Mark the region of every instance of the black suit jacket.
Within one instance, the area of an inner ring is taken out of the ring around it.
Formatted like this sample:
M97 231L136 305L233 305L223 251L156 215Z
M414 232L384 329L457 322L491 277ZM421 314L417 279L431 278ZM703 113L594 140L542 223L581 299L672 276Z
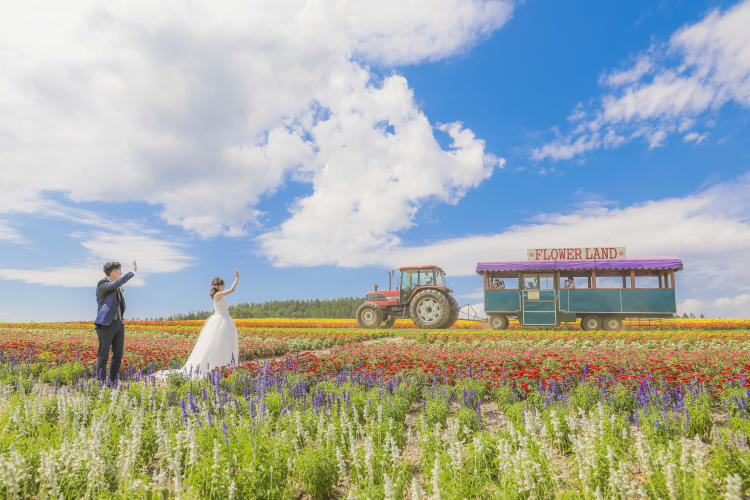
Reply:
M121 318L124 318L125 306L125 302L121 287L123 285L134 276L134 273L130 272L113 282L106 278L97 283L96 296L98 309L96 318L94 322L96 326L103 326L110 325L113 321L119 308Z

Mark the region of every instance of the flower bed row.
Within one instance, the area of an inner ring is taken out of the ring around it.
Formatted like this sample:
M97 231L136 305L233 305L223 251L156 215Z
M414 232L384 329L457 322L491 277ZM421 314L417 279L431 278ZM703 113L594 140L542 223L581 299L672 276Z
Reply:
M0 352L4 356L14 356L20 359L33 359L41 353L47 353L47 357L59 364L71 362L80 362L86 369L95 365L98 342L95 333L79 329L56 331L24 331L0 329ZM164 338L127 332L122 367L136 370L168 367L184 363L195 344L196 336L172 336L167 343ZM243 336L239 338L240 361L282 355L289 352L323 349L336 345L364 340L372 337L365 335L340 335L325 337L321 335L307 335L303 333L296 335L289 333L279 335L274 332L270 335L262 337Z
M626 320L623 327L630 330L696 330L707 331L750 330L750 319L657 319L653 320ZM254 318L252 319L234 319L239 329L287 329L291 328L318 329L354 329L359 328L355 319L302 319L270 318ZM127 327L138 331L160 331L193 333L199 331L204 320L192 320L188 321L126 321ZM64 330L93 328L92 322L33 322L31 323L0 323L0 329L19 329ZM479 321L458 320L451 330L487 330L487 323ZM412 321L404 319L395 321L394 329L401 330L416 329ZM576 330L580 328L578 322L563 324L549 330ZM516 320L512 320L509 326L511 330L523 329Z
M679 347L666 340L660 343L580 340L552 343L529 340L514 340L505 342L457 343L438 345L416 344L356 344L334 347L326 357L304 352L281 361L261 364L250 362L223 371L225 377L244 369L253 374L263 371L273 374L281 370L308 374L318 379L343 371L366 376L383 376L387 379L412 374L424 374L442 383L450 383L468 377L484 381L489 388L510 384L527 391L534 388L566 387L568 391L576 385L589 380L606 380L608 384L621 383L636 389L644 381L662 390L683 384L697 384L706 388L710 394L719 395L730 382L750 388L745 374L750 373L750 344L735 340L685 341Z

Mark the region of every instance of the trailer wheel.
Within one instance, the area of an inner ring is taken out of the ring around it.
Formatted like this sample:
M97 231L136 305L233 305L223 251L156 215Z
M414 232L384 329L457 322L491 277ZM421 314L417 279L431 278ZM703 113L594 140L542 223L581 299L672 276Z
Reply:
M506 316L498 314L493 314L489 316L489 325L491 329L498 330L504 330L508 328L509 322Z
M394 326L396 319L395 315L392 314L388 314L385 319L381 322L380 327L381 328L391 328Z
M451 306L450 302L444 293L434 289L426 289L417 293L411 302L409 309L411 318L418 327L422 329L437 328L444 328L450 318L451 312Z
M383 320L383 314L380 308L376 304L365 302L359 306L356 312L356 316L359 326L363 328L375 328L379 326Z
M581 320L581 329L588 331L599 330L601 327L601 319L597 316L590 315L588 316L584 316Z
M619 317L615 316L610 316L603 319L603 329L609 331L614 331L621 330L623 322Z

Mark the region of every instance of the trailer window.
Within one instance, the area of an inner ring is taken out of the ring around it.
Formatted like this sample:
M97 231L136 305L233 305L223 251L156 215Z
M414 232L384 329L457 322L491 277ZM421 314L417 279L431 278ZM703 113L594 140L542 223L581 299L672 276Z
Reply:
M566 282L568 282L570 276L561 273L560 278L559 289L564 289L569 288L578 289L582 288L585 289L589 288L589 278L585 277L573 277L573 286L566 286Z
M515 277L493 277L488 277L487 285L488 289L519 289L519 278Z
M553 274L529 273L524 273L522 276L522 280L524 289L546 290L550 290L554 289L554 278Z
M623 289L623 280L622 276L612 277L611 275L606 277L597 277L596 282L596 287L604 289L612 289L616 288ZM626 278L629 280L629 277Z
M652 288L655 289L660 288L659 279L657 276L635 276L635 282L636 288L648 289ZM666 280L662 279L661 287L664 287ZM630 280L630 278L627 279Z

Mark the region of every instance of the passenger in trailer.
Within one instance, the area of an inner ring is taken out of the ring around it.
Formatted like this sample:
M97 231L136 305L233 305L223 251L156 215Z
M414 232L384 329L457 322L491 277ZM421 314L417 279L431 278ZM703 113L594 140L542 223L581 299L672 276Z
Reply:
M569 276L567 280L564 283L564 288L567 289L575 289L575 284L574 280L572 276Z
M497 289L504 289L505 287L504 280L494 279L492 284L492 288Z
M529 289L538 289L539 285L539 282L536 278L531 281L528 282L526 288Z

